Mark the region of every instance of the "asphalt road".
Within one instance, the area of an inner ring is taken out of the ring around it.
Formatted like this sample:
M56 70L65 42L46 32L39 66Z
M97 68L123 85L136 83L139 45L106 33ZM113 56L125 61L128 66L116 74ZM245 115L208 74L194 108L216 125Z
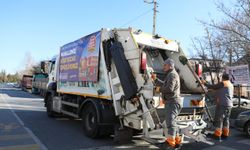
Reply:
M114 149L118 150L131 149L161 149L160 145L155 146L144 141L138 138L134 138L133 142L129 144L123 145L118 145L113 142L111 137L108 137L100 139L91 139L85 136L82 132L81 125L81 121L79 120L70 119L65 117L55 118L51 118L47 117L46 111L44 107L43 99L42 98L20 90L19 89L2 87L0 90L0 124L1 122L1 118L7 117L4 111L11 111L16 117L12 119L18 120L23 126L30 135L31 133L31 137L36 144L39 145L40 149L58 150L62 150L97 149ZM248 138L242 133L234 129L231 129L232 136L226 141L212 146L202 143L192 143L184 144L183 149L191 150L192 149L249 149L250 145L250 139ZM1 142L1 136L2 136L0 131L0 144ZM0 150L1 150L1 143L0 145ZM6 138L4 141L6 142Z
M43 99L39 97L26 92L21 91L16 89L1 89L1 93L3 97L10 107L15 113L22 121L25 125L25 127L29 128L38 139L50 150L70 150L84 148L96 147L107 146L112 144L112 138L100 139L91 139L84 136L81 129L81 124L80 120L75 120L61 117L59 118L49 118L46 113L44 106Z

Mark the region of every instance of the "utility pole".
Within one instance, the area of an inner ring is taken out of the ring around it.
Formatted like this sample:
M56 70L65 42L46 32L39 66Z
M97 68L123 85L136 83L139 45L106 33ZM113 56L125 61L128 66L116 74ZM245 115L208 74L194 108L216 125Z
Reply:
M154 7L153 12L154 10L153 17L153 29L152 34L155 35L156 31L156 14L158 11L157 12L158 2L157 4L156 0L154 0L150 2L146 1L147 0L144 0L144 2L150 4L154 4Z
M155 35L156 29L156 16L157 8L157 4L156 0L154 0L154 9L153 22L153 35Z

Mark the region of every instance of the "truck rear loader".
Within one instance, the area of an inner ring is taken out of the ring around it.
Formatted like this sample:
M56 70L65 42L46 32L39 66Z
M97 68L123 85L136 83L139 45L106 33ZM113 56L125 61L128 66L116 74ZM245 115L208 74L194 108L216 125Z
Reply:
M166 126L162 118L164 115L163 107L164 108L160 94L155 89L156 85L151 78L151 73L158 74L156 75L164 81L163 63L165 59L170 58L174 60L176 69L180 75L181 83L181 94L183 101L183 108L177 119L179 130L183 136L199 141L206 141L202 133L207 124L204 120L207 115L205 109L205 99L201 87L197 86L197 78L193 75L191 70L183 63L181 58L185 57L184 53L177 42L154 35L147 34L139 30L129 29L102 29L96 32L69 43L61 47L59 55L55 57L50 61L49 78L46 94L44 100L48 116L53 116L56 114L62 114L82 119L82 126L85 134L90 137L94 138L114 133L114 139L118 140L126 137L131 138L133 134L132 131L142 132L143 137L149 141L158 142L151 133L154 131L160 131L162 139L164 142L163 130L166 136Z

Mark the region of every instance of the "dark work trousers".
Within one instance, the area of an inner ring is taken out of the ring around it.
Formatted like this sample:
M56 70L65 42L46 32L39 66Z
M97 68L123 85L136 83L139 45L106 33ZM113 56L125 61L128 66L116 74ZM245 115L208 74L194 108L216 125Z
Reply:
M176 119L179 114L181 110L181 108L180 104L176 103L165 103L165 114L166 124L168 132L167 131L168 135L166 136L167 138L170 137L175 138L177 132L177 128Z
M229 120L231 112L232 107L224 106L217 105L216 108L214 120L215 121L214 124L215 128L221 129L222 127L225 128L229 128Z

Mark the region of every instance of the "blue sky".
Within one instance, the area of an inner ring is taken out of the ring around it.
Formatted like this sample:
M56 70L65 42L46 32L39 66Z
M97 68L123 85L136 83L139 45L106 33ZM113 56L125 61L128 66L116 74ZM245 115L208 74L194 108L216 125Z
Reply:
M41 60L50 58L59 52L60 46L73 41L98 30L104 27L108 28L131 27L141 29L146 32L152 32L152 16L153 12L144 13L152 9L153 5L144 3L143 0L0 0L0 50L1 54L0 61L0 70L5 70L9 73L13 73L24 68L26 60L25 57L30 56L37 62ZM167 38L179 41L187 54L190 55L191 46L191 42L190 38L196 36L203 36L203 31L202 27L197 21L197 19L205 20L209 20L209 15L217 19L223 16L215 9L214 0L157 0L159 4L157 17L156 32L161 35ZM138 18L141 14L145 14Z

